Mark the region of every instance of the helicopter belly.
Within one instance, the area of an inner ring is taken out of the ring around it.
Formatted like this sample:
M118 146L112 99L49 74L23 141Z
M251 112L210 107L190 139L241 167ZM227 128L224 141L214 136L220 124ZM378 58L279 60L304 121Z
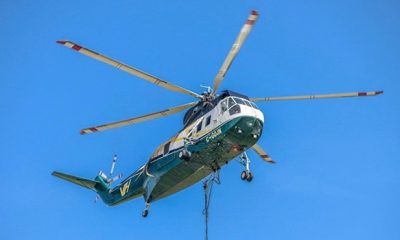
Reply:
M263 126L263 122L259 119L251 116L239 116L229 121L205 135L187 148L192 154L191 160L187 161L180 160L178 156L179 150L165 157L169 157L169 162L157 170L160 174L159 179L151 194L150 201L154 201L168 196L186 188L201 180L212 172L227 164L230 161L255 144L261 135Z

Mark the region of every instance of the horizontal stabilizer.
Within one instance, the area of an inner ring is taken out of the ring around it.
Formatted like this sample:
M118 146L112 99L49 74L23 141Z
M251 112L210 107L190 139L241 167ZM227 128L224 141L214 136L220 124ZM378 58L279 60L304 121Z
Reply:
M52 175L65 180L76 184L89 189L96 191L95 187L99 182L92 180L87 179L63 173L55 171L52 174Z

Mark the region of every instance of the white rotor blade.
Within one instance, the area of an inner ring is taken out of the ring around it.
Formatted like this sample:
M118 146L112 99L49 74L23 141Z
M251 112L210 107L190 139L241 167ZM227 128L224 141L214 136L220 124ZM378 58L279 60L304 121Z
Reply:
M98 174L98 175L104 179L108 179L107 175L101 170Z
M232 63L238 52L246 39L254 24L258 17L258 12L254 10L253 10L241 30L237 38L232 47L225 60L216 76L214 80L212 96L213 94L214 96L220 84L224 78Z
M193 106L197 104L197 102L194 102L190 103L171 108L157 112L129 119L111 123L98 126L89 128L83 129L79 132L82 134L93 133L93 132L102 131L118 127L120 127L140 122L167 116L184 110Z
M116 164L117 156L117 155L114 155L113 158L111 167L110 172L110 178L112 175Z
M374 91L370 92L362 92L342 93L327 94L315 95L294 96L275 97L255 98L250 98L250 100L254 102L261 101L277 101L292 100L296 100L321 99L334 98L353 97L374 96L379 95L383 93L383 91Z
M91 50L78 45L70 41L61 40L56 42L60 44L77 51L83 54L93 58L97 60L108 64L129 73L138 77L146 80L152 83L170 90L190 95L197 98L202 99L201 95L195 93L191 91L173 84L167 82L157 77L151 75L140 70L127 65L100 54Z
M271 159L271 157L257 144L256 144L252 146L252 149L265 161L271 163L275 163L275 161Z
M122 177L122 173L118 175L113 178L112 177L111 183L116 181L120 179Z

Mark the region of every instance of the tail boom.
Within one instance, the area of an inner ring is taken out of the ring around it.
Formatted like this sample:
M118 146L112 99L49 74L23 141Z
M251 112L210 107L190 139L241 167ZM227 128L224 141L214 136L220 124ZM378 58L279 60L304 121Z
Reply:
M129 178L125 180L120 184L114 188L110 188L106 181L102 177L98 176L93 180L88 179L55 171L52 174L52 175L80 186L91 190L96 192L101 198L105 204L112 206L120 204L127 201L138 197L143 196L144 192L143 187L143 179L137 177L136 180Z

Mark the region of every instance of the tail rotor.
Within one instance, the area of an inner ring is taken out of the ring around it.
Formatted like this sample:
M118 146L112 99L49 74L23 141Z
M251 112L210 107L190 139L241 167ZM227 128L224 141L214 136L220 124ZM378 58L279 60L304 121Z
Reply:
M102 170L99 171L98 176L100 178L106 183L109 188L111 187L112 183L122 178L123 174L121 173L113 177L112 177L116 164L117 159L117 155L115 153L112 160L111 168L109 174L109 176ZM94 202L96 203L100 197L98 194L97 195Z

